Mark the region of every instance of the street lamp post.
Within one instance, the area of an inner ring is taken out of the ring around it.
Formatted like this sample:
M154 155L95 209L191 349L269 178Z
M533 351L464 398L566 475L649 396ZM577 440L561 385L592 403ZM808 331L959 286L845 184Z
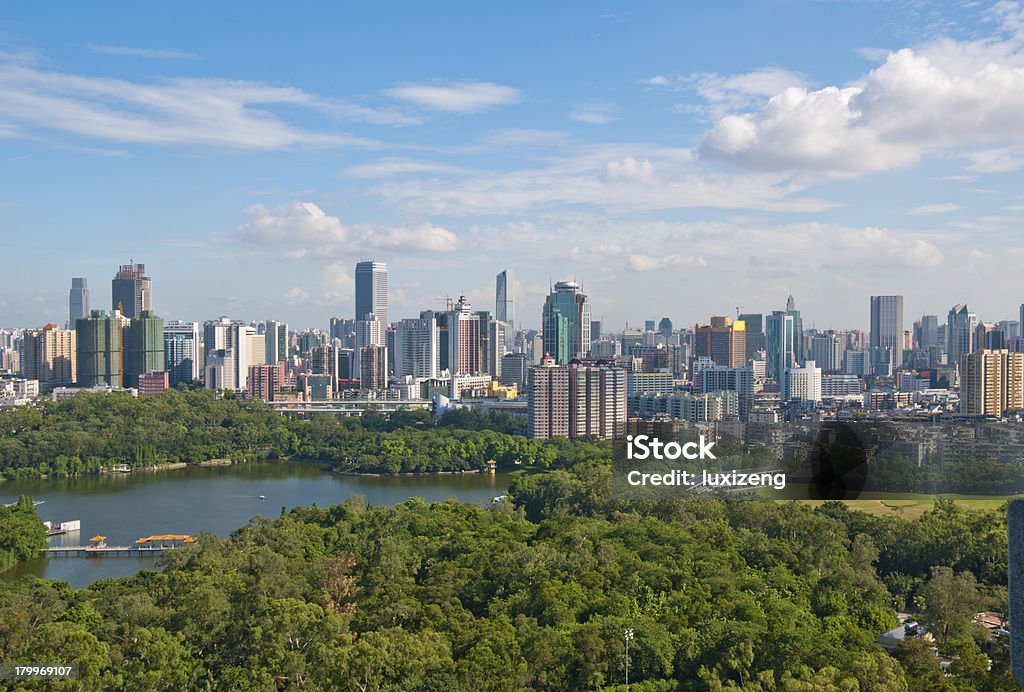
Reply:
M629 692L629 642L633 639L634 633L631 628L627 628L624 632L625 646L625 680L626 692Z

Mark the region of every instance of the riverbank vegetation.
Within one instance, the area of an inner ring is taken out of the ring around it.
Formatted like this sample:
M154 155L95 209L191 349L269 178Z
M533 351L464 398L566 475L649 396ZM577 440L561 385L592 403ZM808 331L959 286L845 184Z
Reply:
M488 508L413 500L391 507L369 507L357 497L335 507L297 509L273 521L255 520L225 540L210 536L164 557L165 571L100 582L76 592L61 584L28 579L0 588L0 660L77 662L82 678L68 689L554 690L625 689L625 631L634 633L629 645L630 682L633 690L1012 690L1003 648L988 649L993 660L989 671L986 636L969 622L974 612L986 607L1006 611L1006 513L966 511L942 500L917 520L870 516L831 502L815 508L796 502L698 500L631 503L614 496L608 464L583 462L566 469L519 477L505 501ZM946 678L929 648L915 640L891 657L873 642L878 634L897 625L896 611L909 606L938 637L935 644L954 661Z
M19 561L38 557L39 551L47 546L46 530L37 513L32 498L23 495L13 506L0 505L0 573L14 566Z
M502 468L525 464L546 467L558 459L573 460L578 451L565 440L544 445L517 434L519 421L508 415L455 412L436 421L428 411L402 412L386 416L371 411L363 417L342 419L325 413L310 420L286 419L261 401L218 397L210 389L184 392L170 391L155 397L135 397L119 393L85 393L60 401L0 410L0 476L16 478L100 473L122 464L138 469L175 462L197 463L220 459L239 461L261 458L296 458L330 463L342 470L381 473L482 470L492 459Z

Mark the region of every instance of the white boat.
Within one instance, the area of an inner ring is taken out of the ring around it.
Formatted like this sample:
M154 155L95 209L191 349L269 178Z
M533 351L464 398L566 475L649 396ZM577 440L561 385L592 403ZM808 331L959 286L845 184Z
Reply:
M264 495L260 495L259 498L261 500L266 500L266 496Z

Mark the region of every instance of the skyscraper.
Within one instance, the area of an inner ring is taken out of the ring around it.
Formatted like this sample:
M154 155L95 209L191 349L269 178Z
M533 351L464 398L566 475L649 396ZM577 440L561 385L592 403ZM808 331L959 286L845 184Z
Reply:
M511 326L513 330L515 325L514 294L514 280L511 270L505 270L496 275L496 297L495 318Z
M903 296L897 295L888 296L871 296L870 301L870 324L869 337L873 360L873 373L890 376L903 362L904 339L903 316Z
M137 317L130 320L123 330L122 342L124 350L124 370L123 383L126 388L138 388L139 376L148 372L163 371L165 364L164 341L164 328L163 319L144 309Z
M289 351L288 344L288 324L270 320L265 321L265 329L264 333L265 341L265 362L272 365L282 361L287 360Z
M141 264L135 264L131 258L129 264L121 265L112 282L112 310L121 312L124 317L133 318L144 310L152 310L152 279L145 275L145 266Z
M746 361L746 327L744 322L740 320L734 321L729 316L717 316L711 318L711 325L696 325L693 332L694 352L695 356L709 356L716 364L731 367L741 367Z
M787 299L786 313L793 318L793 332L794 336L793 347L793 352L795 363L802 363L807 357L805 343L805 339L801 314L799 310L795 307L795 302L794 297L790 294Z
M795 365L794 340L795 335L794 320L793 316L783 311L775 311L765 318L766 366L766 377L772 379L781 384L787 370Z
M258 336L256 330L243 322L222 317L204 323L205 378L204 383L207 388L243 391L247 390L248 368L252 365L250 351L254 341Z
M77 358L77 382L79 386L86 387L102 386L123 387L123 358L122 342L124 318L118 314L108 315L105 311L93 310L88 317L79 319L76 324Z
M1024 408L1024 353L1011 353L1006 350L981 350L963 354L960 363L960 375L961 379L960 392L960 412L969 415L983 415L1001 417L1007 410L1019 410Z
M590 350L591 325L590 306L587 295L582 293L581 286L574 281L562 281L555 284L545 302L542 313L543 349L554 357L557 364L564 365L574 358L586 356Z
M542 367L530 368L528 379L528 436L537 439L548 439L556 436L574 438L590 435L606 439L621 437L625 431L627 408L627 374L624 369L601 366L586 366L580 365L558 366L549 354L544 359Z
M967 306L961 303L954 306L949 311L947 321L947 363L955 366L960 364L962 356L975 350L977 346L975 342L978 319L974 313L969 312Z
M670 318L664 317L660 319L658 326L658 330L661 335L667 339L672 338L673 328L673 324Z
M170 387L200 379L201 366L199 324L195 322L169 321L164 326L164 365L163 369L169 373L168 382Z
M89 292L86 278L72 278L72 283L69 295L69 321L68 325L69 329L74 329L78 319L88 316L90 312L89 301Z
M766 346L764 328L764 319L762 314L758 313L746 313L739 314L737 319L744 322L746 329L746 350L745 357L748 362L758 351L765 350Z
M386 263L372 260L365 260L357 263L355 270L355 320L366 320L371 313L387 328L388 323L388 275Z
M423 311L418 318L404 319L396 323L395 342L395 375L399 378L410 376L420 378L437 378L440 360L438 352L439 346L437 323L433 311Z
M448 312L448 345L449 349L448 364L452 375L477 374L485 371L485 355L483 345L485 333L481 326L481 314L472 312L471 306L464 296L460 296L452 311Z

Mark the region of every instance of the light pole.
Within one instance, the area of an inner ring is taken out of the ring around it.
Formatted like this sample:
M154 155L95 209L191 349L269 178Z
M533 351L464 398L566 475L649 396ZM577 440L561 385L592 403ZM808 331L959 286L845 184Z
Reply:
M624 631L625 647L625 680L626 692L629 692L629 650L628 652L629 641L633 639L634 633L632 628L628 628Z

